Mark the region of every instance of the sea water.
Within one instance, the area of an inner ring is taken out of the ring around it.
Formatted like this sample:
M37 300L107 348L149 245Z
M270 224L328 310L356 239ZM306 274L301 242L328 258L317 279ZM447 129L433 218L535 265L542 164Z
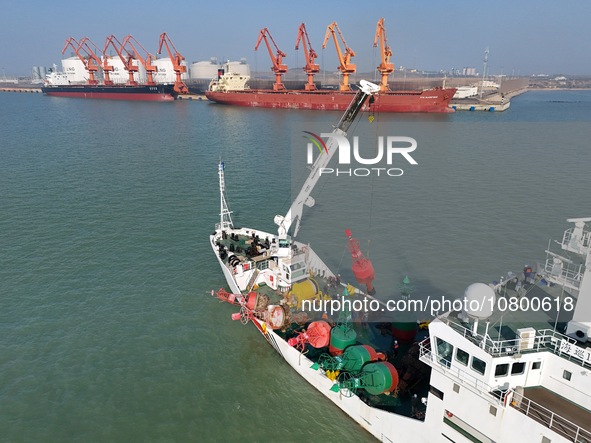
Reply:
M9 442L250 441L373 441L372 437L296 374L254 329L229 319L235 308L218 303L209 293L226 285L207 239L219 217L217 161L225 160L227 195L235 224L274 232L273 216L288 211L295 176L305 171L303 130L328 132L341 115L331 112L239 108L204 102L140 103L60 98L4 93L0 99L0 440ZM458 112L451 115L377 114L372 124L364 114L352 130L363 137L378 128L382 133L416 138L415 166L400 162L405 174L397 178L328 177L316 187L314 208L306 212L300 233L302 241L310 242L330 267L347 279L352 279L344 229L351 228L376 268L375 285L381 298L393 297L403 275L411 276L416 293L458 297L469 283L491 281L534 260L542 260L549 238L560 238L567 218L591 215L589 192L591 91L533 91L513 99L510 109L503 113Z

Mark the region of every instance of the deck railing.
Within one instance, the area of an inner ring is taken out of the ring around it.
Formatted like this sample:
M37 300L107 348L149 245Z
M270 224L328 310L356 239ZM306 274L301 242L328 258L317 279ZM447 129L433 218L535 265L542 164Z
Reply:
M447 317L442 317L439 319L464 337L484 350L492 356L499 356L548 351L557 355L570 361L575 361L582 366L587 368L591 368L591 361L587 359L586 355L579 357L575 354L564 351L564 344L567 343L573 346L577 346L577 341L554 330L549 329L537 330L534 338L518 338L510 340L494 340L487 334L486 336L472 331L463 325L458 323Z
M532 419L542 424L563 437L575 443L591 443L591 432L575 424L541 405L529 399L524 395L511 390L508 394L510 406L516 409Z

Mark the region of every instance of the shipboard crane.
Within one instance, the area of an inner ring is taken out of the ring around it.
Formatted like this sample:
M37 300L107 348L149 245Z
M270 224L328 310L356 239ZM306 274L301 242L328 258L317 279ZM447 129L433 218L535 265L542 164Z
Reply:
M126 50L129 54L133 54L133 57L139 61L146 70L147 80L146 85L152 86L156 84L153 78L154 74L157 70L157 67L152 65L152 59L155 57L150 53L131 35L127 35L123 40L123 42L121 46L122 50ZM140 47L144 52L146 54L145 58L141 56L140 52L137 50L136 45Z
M339 142L339 138L344 138L348 129L362 108L367 99L379 92L379 86L361 79L358 91L353 100L332 132L326 144L320 139L319 141L325 146L323 152L319 155L311 166L309 175L285 216L277 215L274 217L274 221L278 226L278 235L280 248L284 245L282 249L286 249L285 246L288 242L288 233L295 237L299 230L304 205L310 207L314 206L315 202L311 195L314 188L320 177L320 171L327 166L338 148ZM294 225L293 232L290 232L293 223ZM288 250L283 253L287 254Z
M138 66L133 64L134 58L130 53L127 53L127 57L123 55L123 46L119 40L113 35L106 38L105 46L103 50L103 70L105 73L105 84L113 85L108 73L113 70L113 66L108 64L108 59L107 50L109 46L112 46L122 62L129 76L127 84L131 86L134 86L138 84L135 78L134 74L138 72L139 70Z
M286 89L282 82L282 75L288 72L288 68L287 65L283 64L283 57L287 57L285 53L279 49L267 28L264 28L260 30L258 39L254 50L257 51L260 44L264 39L269 54L271 58L273 65L271 68L275 75L275 82L273 86L273 91L282 91ZM275 56L269 42L270 39L276 49L276 54Z
M90 85L94 85L98 84L98 80L95 78L95 74L99 71L101 65L101 61L94 51L90 47L88 43L90 42L96 47L86 36L78 43L72 36L66 40L65 46L62 51L63 55L70 45L77 57L83 62L85 69L89 72L89 77L87 83Z
M176 49L174 45L166 33L162 33L160 36L158 54L161 54L162 47L165 46L168 55L173 65L173 70L175 71L176 77L174 88L175 91L180 94L186 94L189 92L188 88L181 78L182 74L186 72L186 66L181 64L185 59ZM174 55L171 51L170 46L174 51Z
M339 87L340 91L350 91L351 89L349 82L349 75L356 72L356 65L351 63L351 58L355 56L355 52L351 48L347 46L346 42L336 22L334 22L328 25L324 41L322 47L324 49L329 38L332 35L339 60L339 65L338 69L342 75L342 80ZM337 37L337 32L345 48L345 52L343 53L340 48Z
M311 46L310 40L304 23L302 23L299 28L295 46L295 50L298 50L300 41L302 42L306 64L303 69L306 73L308 78L305 87L305 91L314 91L317 89L314 81L314 75L319 72L319 65L315 63L315 59L319 56L317 54Z
M384 25L384 18L381 18L377 24L375 37L373 47L377 47L379 39L380 45L381 62L377 69L381 73L380 92L384 92L389 90L388 81L388 75L394 71L394 64L390 62L390 57L392 56L392 52L387 42L386 31Z

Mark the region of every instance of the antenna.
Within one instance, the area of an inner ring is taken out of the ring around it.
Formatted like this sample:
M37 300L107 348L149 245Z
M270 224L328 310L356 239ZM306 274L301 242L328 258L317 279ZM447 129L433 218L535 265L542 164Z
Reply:
M482 99L484 87L484 83L486 75L488 59L489 52L489 48L488 47L485 49L483 63L484 63L483 70L483 77L481 85L480 95L480 99Z

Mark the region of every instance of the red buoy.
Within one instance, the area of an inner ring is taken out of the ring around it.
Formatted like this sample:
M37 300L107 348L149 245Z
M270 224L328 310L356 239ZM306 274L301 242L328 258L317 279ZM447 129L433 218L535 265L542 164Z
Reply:
M352 270L357 281L361 284L366 285L368 294L375 295L376 291L372 283L375 278L375 274L373 266L370 260L365 257L362 253L359 246L359 241L355 238L353 238L350 230L346 228L345 233L349 242L348 246L353 260Z

